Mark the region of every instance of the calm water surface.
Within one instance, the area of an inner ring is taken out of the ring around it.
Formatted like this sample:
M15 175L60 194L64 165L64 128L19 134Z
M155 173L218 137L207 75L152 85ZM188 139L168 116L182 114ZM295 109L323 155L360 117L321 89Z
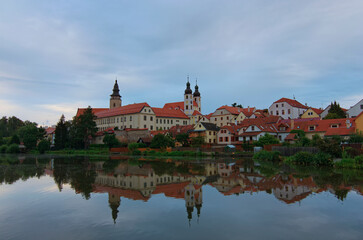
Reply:
M142 159L123 157L102 158L72 157L32 157L0 155L0 239L204 239L363 239L363 172L350 170L295 168L264 163L256 164L247 159L228 160L166 159Z

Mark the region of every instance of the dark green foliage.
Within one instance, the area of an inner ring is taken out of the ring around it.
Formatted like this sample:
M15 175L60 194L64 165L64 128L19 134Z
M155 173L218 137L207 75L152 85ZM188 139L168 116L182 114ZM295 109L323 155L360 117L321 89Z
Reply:
M95 121L96 118L92 111L92 108L89 106L84 112L84 113L79 116L74 117L70 131L70 135L72 146L73 147L77 149L84 148L82 149L86 149L89 147L90 143L90 139L95 136L97 129Z
M4 145L0 146L0 153L6 153L8 146L7 145Z
M253 159L259 160L270 161L279 161L280 159L280 152L276 151L271 151L271 152L263 150L254 154Z
M191 145L194 147L201 147L205 142L205 141L203 136L199 136L191 138Z
M19 128L25 125L23 121L14 116L8 118L4 116L0 120L0 137L9 137L15 134Z
M269 134L266 133L264 136L260 137L258 141L254 144L257 146L263 147L264 145L277 144L279 143L279 140L273 136Z
M132 151L132 155L141 155L141 151L137 149L136 149Z
M181 134L177 134L176 137L176 141L180 142L182 145L184 147L189 145L189 135L188 133L185 133Z
M132 143L128 144L128 147L129 151L133 152L135 150L138 148L139 148L139 144L137 143Z
M297 138L299 139L296 141L296 145L299 146L305 147L306 146L310 146L311 142L309 138L308 140L308 138L304 136L304 137Z
M327 115L324 119L335 119L346 118L346 114L340 106L335 100L334 103L331 103L329 111Z
M160 134L156 134L158 135L154 136L150 145L151 148L159 148L164 149L168 147L174 147L174 142L172 138L171 137Z
M55 145L55 149L62 149L66 148L69 144L69 135L70 123L66 122L65 119L64 115L62 113L62 115L56 126L55 131L55 139L54 143Z
M242 145L243 150L246 151L253 151L253 148L254 146L248 142L244 142Z
M28 124L24 126L20 128L19 127L18 133L20 138L24 144L28 151L36 148L37 142L39 140L43 138L44 134L44 129L40 128L39 130L35 124Z
M233 107L237 107L242 108L244 107L240 104L234 103L230 105Z
M11 137L11 138L9 142L9 146L11 144L20 144L20 140L18 136L15 134Z
M352 143L363 143L363 134L361 133L357 134L355 134L351 135L349 141L347 142Z
M103 141L105 145L106 144L109 148L111 148L119 146L119 142L116 137L115 134L105 134Z
M140 142L139 144L138 142L138 147L141 148L146 148L147 147L145 143Z
M19 145L17 144L12 144L10 145L9 145L6 151L6 153L17 153L21 152L19 150Z
M346 147L344 151L347 157L353 158L359 155L360 155L360 150L355 148L350 147Z
M299 130L295 129L296 130L293 130L289 133L297 133L298 138L305 137L305 132L303 130Z
M340 146L340 138L338 137L334 137L332 138L326 138L320 141L318 141L316 146L320 149L320 151L327 153L334 157L341 157L342 153L342 150Z
M311 165L320 166L331 166L333 165L333 161L331 155L322 152L315 154L314 154L307 152L299 152L294 155L287 158L285 162L299 165L303 165L307 166Z
M40 154L44 154L45 152L50 150L50 142L47 140L44 139L39 142L37 147Z

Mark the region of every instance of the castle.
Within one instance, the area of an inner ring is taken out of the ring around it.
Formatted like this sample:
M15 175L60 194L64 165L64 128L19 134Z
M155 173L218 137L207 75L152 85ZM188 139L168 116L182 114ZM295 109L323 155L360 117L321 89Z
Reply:
M195 124L197 120L202 117L201 110L201 96L198 86L196 82L194 94L192 91L190 85L189 78L188 76L184 96L184 101L178 102L167 103L161 108L152 107L146 102L131 104L123 106L119 86L117 80L115 81L112 93L110 96L109 104L109 108L93 108L93 111L96 117L96 123L99 130L104 131L108 129L137 129L160 130L168 130L173 126ZM83 113L84 109L79 108L77 112L77 116Z

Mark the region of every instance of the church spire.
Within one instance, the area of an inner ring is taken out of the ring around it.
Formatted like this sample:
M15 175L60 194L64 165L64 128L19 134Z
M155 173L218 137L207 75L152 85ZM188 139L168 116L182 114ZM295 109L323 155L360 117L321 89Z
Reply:
M190 88L189 75L187 76L187 80L185 94L192 94L192 90Z
M196 81L195 90L193 96L196 97L200 97L200 95L199 88L197 82L197 78Z
M116 97L121 97L119 93L119 87L117 82L117 78L116 77L115 83L113 88L113 92L111 96Z

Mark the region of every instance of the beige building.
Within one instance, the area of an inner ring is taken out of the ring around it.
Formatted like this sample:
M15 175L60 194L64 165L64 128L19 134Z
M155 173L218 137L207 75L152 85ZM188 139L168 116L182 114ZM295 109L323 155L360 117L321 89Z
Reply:
M204 138L204 142L208 144L216 144L217 142L217 134L219 130L219 126L218 128L215 124L209 123L205 123L201 122L201 123L196 124L194 128L194 132L190 135L192 135L192 137L201 136Z
M310 108L307 109L301 116L301 118L321 118L321 114L322 114L324 110L323 109L319 109L310 107Z
M237 124L241 123L244 119L249 118L256 118L256 108L249 108L251 107L245 108L226 106L226 105L217 109L210 117L210 118L209 122L215 124L219 127L221 127L227 125L231 123Z

